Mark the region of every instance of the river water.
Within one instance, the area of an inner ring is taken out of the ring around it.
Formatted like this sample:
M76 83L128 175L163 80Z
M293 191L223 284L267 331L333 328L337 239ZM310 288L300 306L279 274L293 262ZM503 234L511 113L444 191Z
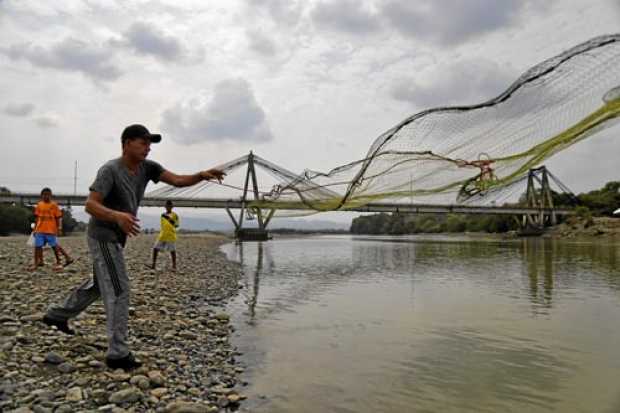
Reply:
M243 292L229 305L237 330L232 340L243 354L239 360L247 367L245 378L250 384L242 391L250 398L243 408L259 412L620 412L620 245L609 242L584 242L529 238L510 240L487 240L445 236L405 237L320 236L278 239L263 243L230 244L223 247L226 254L244 265Z

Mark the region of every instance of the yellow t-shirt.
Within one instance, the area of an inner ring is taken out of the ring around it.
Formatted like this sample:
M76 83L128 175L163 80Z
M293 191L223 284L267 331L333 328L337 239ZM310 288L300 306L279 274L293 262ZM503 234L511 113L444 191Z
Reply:
M165 213L162 214L160 221L161 230L158 239L159 241L172 242L176 241L177 238L176 233L176 229L179 225L179 218L177 214L173 212L169 213L171 214Z
M36 233L42 233L56 235L58 231L57 219L62 217L62 213L56 203L52 201L48 202L39 201L36 206L34 214L36 218L36 225L34 231Z

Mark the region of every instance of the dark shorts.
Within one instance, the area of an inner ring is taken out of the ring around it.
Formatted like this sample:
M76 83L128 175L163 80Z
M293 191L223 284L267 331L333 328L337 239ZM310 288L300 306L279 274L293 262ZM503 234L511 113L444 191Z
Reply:
M46 245L46 244L50 246L51 247L56 247L57 245L57 240L55 235L42 233L36 233L34 234L35 242L35 247L40 248Z

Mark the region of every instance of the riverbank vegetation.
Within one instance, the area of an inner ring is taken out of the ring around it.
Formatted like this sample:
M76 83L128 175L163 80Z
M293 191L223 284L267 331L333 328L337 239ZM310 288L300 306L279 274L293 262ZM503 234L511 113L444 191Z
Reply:
M355 234L388 234L395 235L425 233L436 233L445 232L449 233L472 232L503 233L519 229L519 224L515 216L486 215L442 214L426 214L420 215L396 213L389 214L382 213L373 215L363 216L353 219L350 231ZM578 217L586 222L592 221L593 217L612 217L614 212L620 205L620 181L607 182L602 188L574 196L563 194L553 193L554 204L558 207L575 207ZM509 206L526 206L525 195L518 202Z

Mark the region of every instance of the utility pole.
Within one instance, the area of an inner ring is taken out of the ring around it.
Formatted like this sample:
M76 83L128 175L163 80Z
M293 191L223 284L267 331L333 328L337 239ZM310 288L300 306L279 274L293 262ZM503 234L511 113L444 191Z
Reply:
M74 164L74 190L73 195L75 196L77 193L77 171L78 161L76 160Z

